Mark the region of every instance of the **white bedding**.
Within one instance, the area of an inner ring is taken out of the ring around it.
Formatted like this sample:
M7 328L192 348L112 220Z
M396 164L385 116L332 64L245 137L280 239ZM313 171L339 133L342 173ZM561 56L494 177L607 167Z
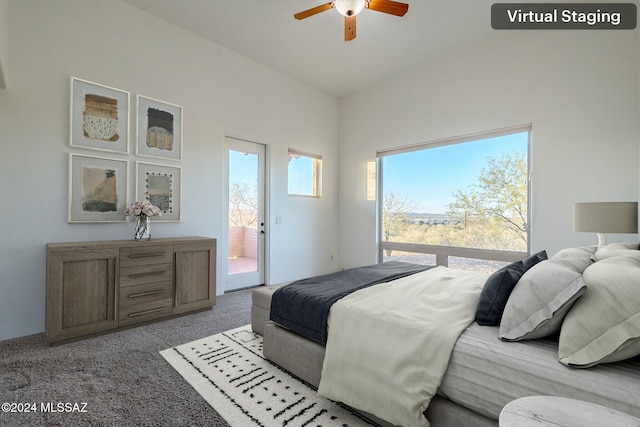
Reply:
M353 293L335 303L329 314L326 352L318 394L370 413L394 424L407 427L418 426L429 426L429 422L423 414L440 384L446 370L452 350L458 337L474 319L479 295L489 274L438 267L394 281L390 284L376 285Z

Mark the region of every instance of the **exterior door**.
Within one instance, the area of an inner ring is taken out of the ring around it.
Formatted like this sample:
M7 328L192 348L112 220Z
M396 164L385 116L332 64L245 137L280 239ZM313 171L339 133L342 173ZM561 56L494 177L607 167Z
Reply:
M228 157L227 191L228 213L228 250L227 275L225 287L225 292L265 284L265 238L266 234L265 219L266 166L265 165L266 149L265 145L229 137L226 138Z

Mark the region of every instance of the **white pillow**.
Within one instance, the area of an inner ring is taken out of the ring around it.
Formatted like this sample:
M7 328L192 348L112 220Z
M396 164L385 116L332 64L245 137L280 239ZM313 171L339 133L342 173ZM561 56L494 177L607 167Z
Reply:
M508 341L516 341L540 338L559 331L564 317L578 297L585 292L585 284L582 278L582 273L591 263L590 257L583 257L573 258L553 258L539 263L526 272L518 282L508 299L500 325L499 338Z
M640 354L640 262L639 251L632 251L628 255L606 258L593 264L586 269L583 276L588 290L574 305L565 318L560 334L558 355L561 363L575 367L588 367L601 363L613 362L629 358Z
M566 248L561 250L551 258L584 258L591 259L596 252L598 248L595 244L591 246L578 247Z
M620 256L633 256L640 257L639 245L636 243L613 243L608 245L598 248L593 257L594 261L598 261L613 257Z

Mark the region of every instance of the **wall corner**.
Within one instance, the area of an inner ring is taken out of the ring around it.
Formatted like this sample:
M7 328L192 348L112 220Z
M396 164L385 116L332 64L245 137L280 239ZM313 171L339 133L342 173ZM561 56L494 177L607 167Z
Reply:
M8 67L9 45L9 0L0 0L0 89L8 89Z

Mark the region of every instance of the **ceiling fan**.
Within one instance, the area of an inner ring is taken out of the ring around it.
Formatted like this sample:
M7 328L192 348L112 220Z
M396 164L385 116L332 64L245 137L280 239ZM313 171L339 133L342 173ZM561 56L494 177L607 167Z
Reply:
M407 13L409 5L404 3L388 0L335 0L295 14L294 17L299 20L304 19L333 8L345 17L345 41L349 41L356 38L356 15L366 8L377 11L402 17Z

